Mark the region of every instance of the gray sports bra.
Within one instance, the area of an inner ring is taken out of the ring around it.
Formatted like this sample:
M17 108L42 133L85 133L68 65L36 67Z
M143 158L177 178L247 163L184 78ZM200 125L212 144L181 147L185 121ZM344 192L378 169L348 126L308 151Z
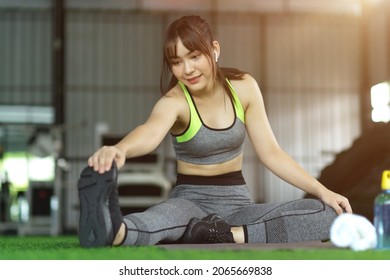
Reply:
M235 115L235 119L231 126L223 129L213 129L204 124L201 118L191 95L185 86L180 81L179 83L184 93L190 108L190 122L186 130L180 135L172 135L173 146L178 160L194 164L205 165L222 163L235 158L242 152L246 131L244 110L236 93L229 80L227 80L234 98L233 104Z

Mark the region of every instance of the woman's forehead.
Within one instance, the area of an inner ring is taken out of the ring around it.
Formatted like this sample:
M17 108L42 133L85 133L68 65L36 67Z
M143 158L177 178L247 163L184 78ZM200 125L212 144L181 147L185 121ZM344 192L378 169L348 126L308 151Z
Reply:
M180 37L176 37L176 39L175 40L168 43L166 47L168 57L172 58L177 57L182 57L187 55L197 50L193 44L191 44L187 43L187 47L183 42Z
M183 43L179 37L176 42L175 48L176 52L176 56L181 57L187 56L187 55L191 54L191 53L196 50L192 49L192 50L187 48Z

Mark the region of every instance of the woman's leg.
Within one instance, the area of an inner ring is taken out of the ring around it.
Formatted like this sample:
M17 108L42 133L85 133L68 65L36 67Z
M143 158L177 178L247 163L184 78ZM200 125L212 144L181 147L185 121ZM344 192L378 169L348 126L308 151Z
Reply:
M319 200L313 199L303 199L283 203L259 204L250 205L244 208L234 215L225 219L231 225L235 225L239 229L241 225L245 236L245 241L249 243L275 243L296 242L312 240L325 240L329 239L329 235L330 227L337 215L334 210Z
M208 213L194 203L184 198L179 197L171 198L160 204L152 207L144 212L132 214L123 217L120 209L116 181L117 183L117 169L114 163L112 169L102 174L95 172L91 167L87 167L81 172L78 187L80 206L79 237L81 247L98 247L124 244L125 245L151 245L161 242L171 242L176 241L181 238L189 221L193 217L204 217Z
M143 212L126 215L123 220L126 226L126 233L122 245L153 245L159 243L170 243L177 242L182 236L187 226L190 219L194 217L203 217L208 214L195 204L188 200L180 198L171 198L166 201L150 208Z

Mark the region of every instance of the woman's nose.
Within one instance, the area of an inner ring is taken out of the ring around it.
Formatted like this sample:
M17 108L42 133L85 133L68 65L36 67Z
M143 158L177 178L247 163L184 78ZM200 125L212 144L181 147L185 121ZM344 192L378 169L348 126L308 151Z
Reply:
M185 74L190 74L194 71L194 67L192 63L190 62L192 61L186 61L188 62L184 62L184 70Z

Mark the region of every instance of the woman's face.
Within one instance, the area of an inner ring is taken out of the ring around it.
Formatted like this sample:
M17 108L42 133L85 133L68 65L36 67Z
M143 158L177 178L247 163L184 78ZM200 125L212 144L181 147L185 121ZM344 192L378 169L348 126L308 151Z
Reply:
M213 79L211 63L210 59L204 54L199 51L190 51L184 46L182 42L179 37L176 46L176 52L177 56L171 59L171 66L173 75L186 86L189 90L193 92L211 89L213 83Z

